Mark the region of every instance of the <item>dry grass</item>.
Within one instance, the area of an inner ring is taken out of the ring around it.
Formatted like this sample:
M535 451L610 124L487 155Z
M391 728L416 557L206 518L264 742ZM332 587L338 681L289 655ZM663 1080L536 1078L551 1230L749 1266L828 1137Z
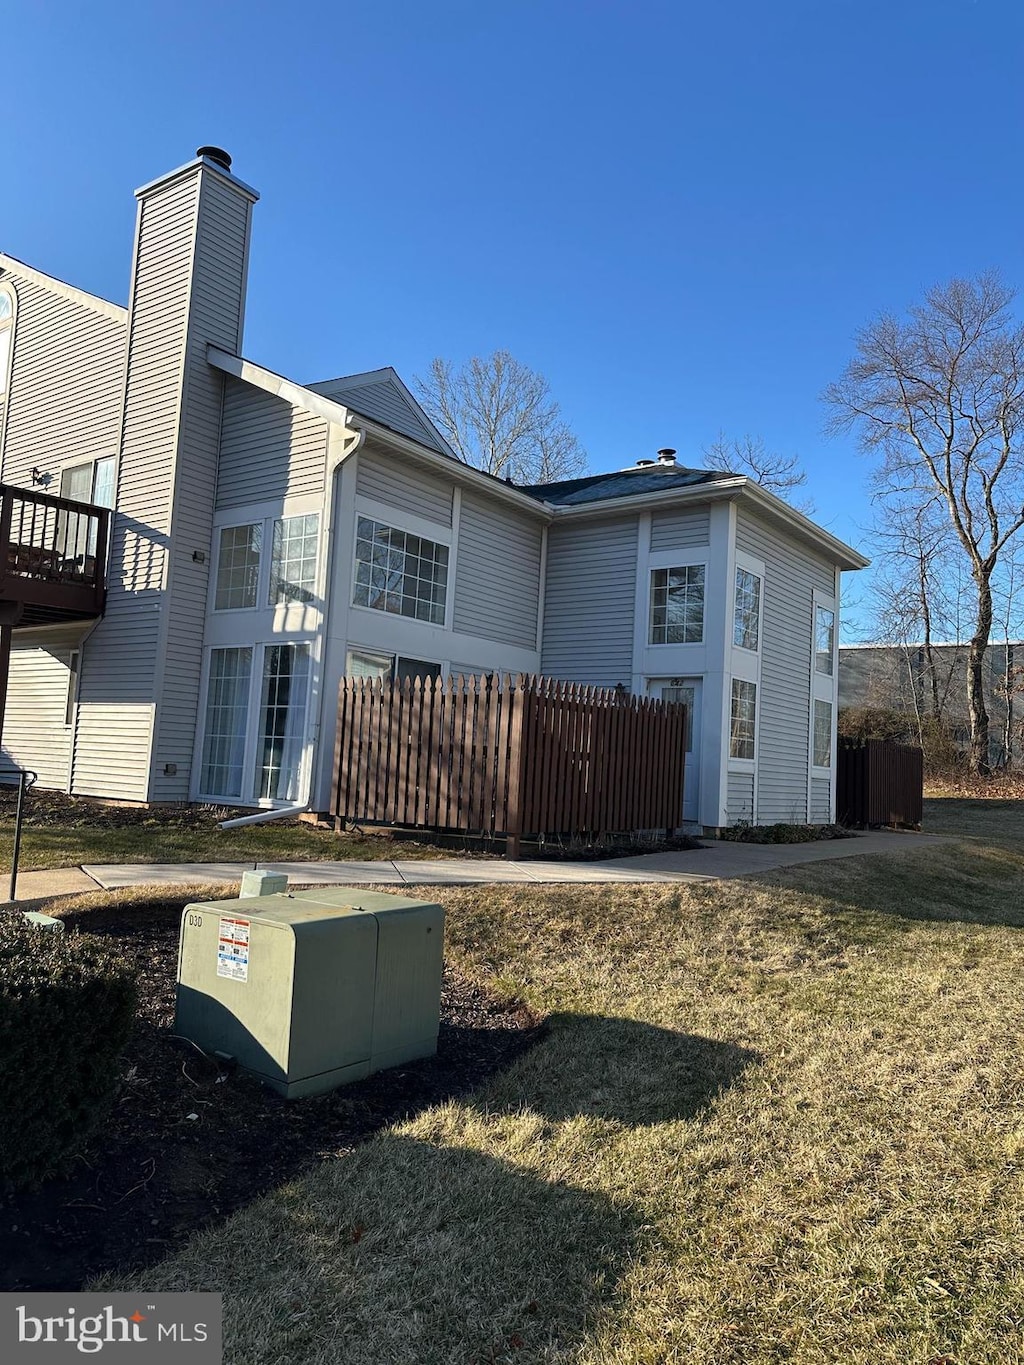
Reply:
M549 1038L472 1101L432 1110L256 1204L138 1280L147 1289L213 1288L225 1292L229 1361L449 1365L459 1362L523 1362L853 1365L1010 1365L1024 1360L1024 1086L1021 1073L1024 853L1012 845L1013 812L989 838L895 856L822 863L728 885L446 890L449 951L464 969L553 1013Z

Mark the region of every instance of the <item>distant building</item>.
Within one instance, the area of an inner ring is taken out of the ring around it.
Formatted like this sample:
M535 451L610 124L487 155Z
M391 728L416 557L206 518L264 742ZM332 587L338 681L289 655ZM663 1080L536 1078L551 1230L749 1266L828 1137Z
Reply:
M904 645L862 644L841 646L839 653L838 701L840 711L850 707L869 706L897 711L915 718L933 711L933 687L924 644L915 642ZM986 653L984 668L985 699L990 721L990 762L1002 766L1009 760L1019 762L1024 756L1024 695L1014 695L1024 691L1024 641L991 641ZM941 711L959 745L966 747L970 732L967 702L967 669L968 643L941 643L931 646Z

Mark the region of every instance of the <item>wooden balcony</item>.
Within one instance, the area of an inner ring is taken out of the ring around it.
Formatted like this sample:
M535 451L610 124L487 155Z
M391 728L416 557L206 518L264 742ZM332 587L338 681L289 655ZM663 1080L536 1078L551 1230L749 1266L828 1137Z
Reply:
M8 620L20 628L98 617L103 613L105 602L105 572L110 516L108 509L0 483L0 603Z

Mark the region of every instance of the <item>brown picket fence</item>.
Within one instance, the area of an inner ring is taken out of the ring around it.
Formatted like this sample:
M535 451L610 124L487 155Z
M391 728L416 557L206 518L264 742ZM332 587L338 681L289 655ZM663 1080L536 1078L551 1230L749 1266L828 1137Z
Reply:
M884 740L871 739L864 741L841 741L837 755L837 818L840 823L851 825L891 825L920 826L923 813L923 751L917 747Z
M682 822L686 709L683 705L534 676L489 676L441 680L342 678L339 692L334 805L335 821L387 824L505 839L508 855L516 856L522 838L590 837L641 830L676 829Z

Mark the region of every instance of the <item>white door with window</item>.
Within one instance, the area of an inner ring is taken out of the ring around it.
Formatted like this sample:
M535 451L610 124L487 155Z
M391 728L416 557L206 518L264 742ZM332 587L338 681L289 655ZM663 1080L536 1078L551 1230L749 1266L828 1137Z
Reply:
M693 677L654 678L648 681L648 694L662 700L684 704L687 708L687 720L685 742L685 767L683 813L683 823L698 823L699 815L701 707L702 679Z

